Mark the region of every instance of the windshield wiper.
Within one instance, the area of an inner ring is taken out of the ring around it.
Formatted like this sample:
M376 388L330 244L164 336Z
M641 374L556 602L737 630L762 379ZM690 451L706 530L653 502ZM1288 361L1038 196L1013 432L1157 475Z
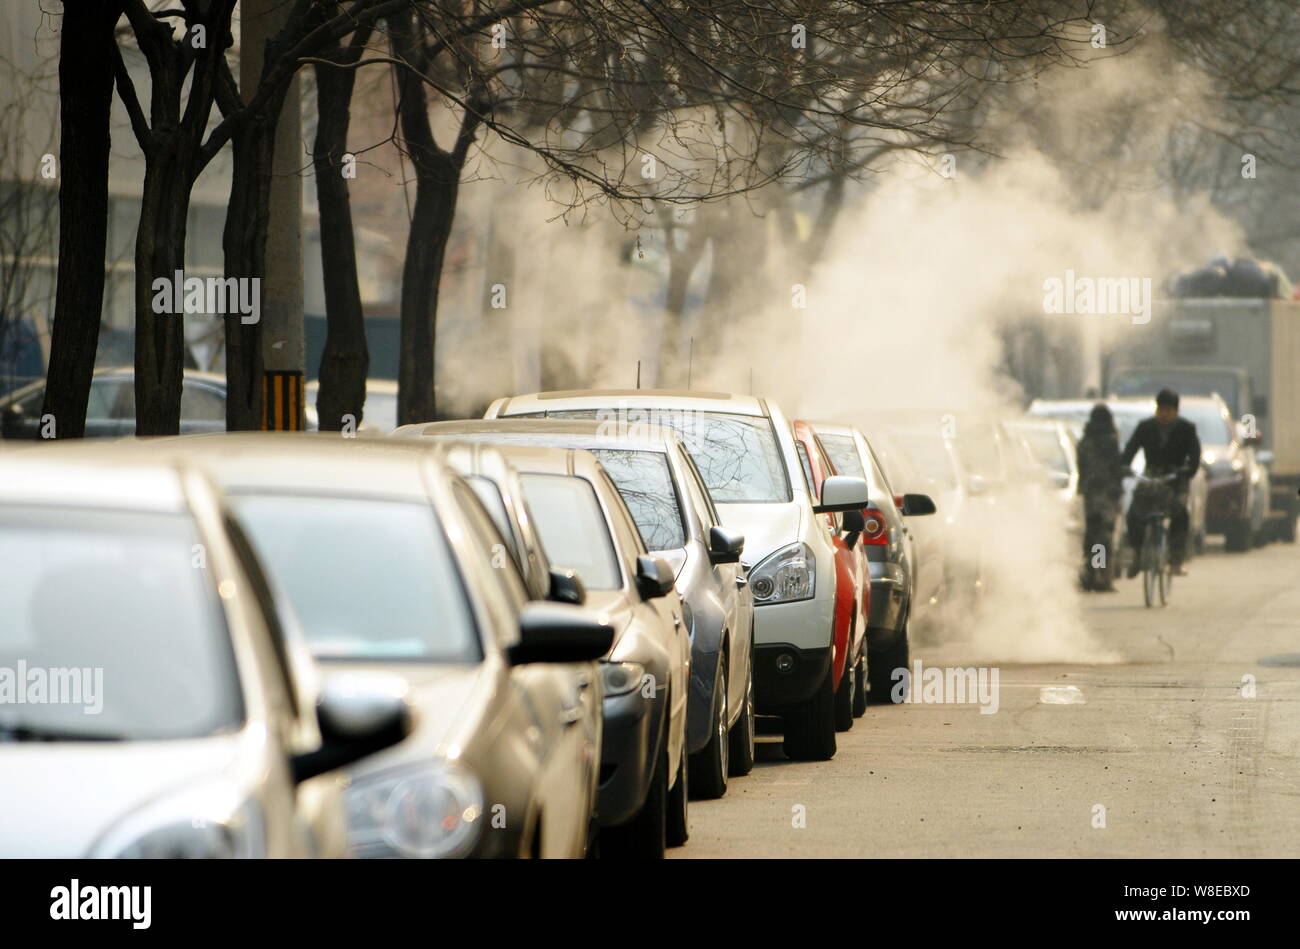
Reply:
M99 732L81 732L23 724L9 725L0 723L0 743L12 742L16 743L27 742L84 742L125 741L127 736L119 734Z

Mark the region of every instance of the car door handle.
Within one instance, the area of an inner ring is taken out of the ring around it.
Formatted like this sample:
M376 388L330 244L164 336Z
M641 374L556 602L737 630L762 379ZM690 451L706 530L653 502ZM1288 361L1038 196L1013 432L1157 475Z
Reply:
M747 577L741 576L737 576L735 579L735 583L736 587L741 588L747 586L749 582Z
M562 709L560 715L560 722L565 726L576 724L582 717L583 710L581 705L576 705L572 706L567 706Z
M680 615L673 615L673 624L675 629L680 628L682 624L682 620Z

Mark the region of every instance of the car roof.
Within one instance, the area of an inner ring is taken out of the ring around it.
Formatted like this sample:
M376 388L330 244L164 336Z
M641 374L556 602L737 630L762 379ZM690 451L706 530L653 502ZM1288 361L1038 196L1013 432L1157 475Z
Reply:
M393 434L401 436L414 435L443 438L462 438L466 440L494 444L528 444L567 448L606 448L666 452L680 442L677 434L668 427L638 422L627 425L620 425L612 422L581 419L542 419L506 417L494 419L420 423L402 427Z
M737 414L763 417L769 414L762 398L751 395L690 390L660 389L608 389L604 390L572 390L548 391L508 397L503 400L498 411L499 415L520 414L571 409L634 408L688 410Z
M104 447L128 455L169 457L192 462L207 471L225 490L237 492L262 489L298 493L379 496L428 501L428 488L425 478L430 470L441 467L440 453L413 451L412 447L384 438L345 438L336 433L276 432L225 432L154 439L120 439Z
M105 452L102 445L78 441L73 443L35 444L0 452L0 504L36 504L63 507L80 507L159 512L180 512L186 510L185 466L177 459L133 457L125 453Z

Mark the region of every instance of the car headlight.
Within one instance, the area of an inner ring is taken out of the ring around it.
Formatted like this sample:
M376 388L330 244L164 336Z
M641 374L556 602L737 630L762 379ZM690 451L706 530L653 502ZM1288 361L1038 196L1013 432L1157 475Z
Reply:
M266 835L261 809L255 800L249 799L234 804L228 791L201 790L166 798L142 808L109 830L92 851L91 857L127 859L213 859L258 858L266 856Z
M805 543L798 542L775 552L754 568L749 574L749 585L756 602L761 605L810 599L815 595L816 560L811 550Z
M468 854L481 833L483 806L482 788L477 779L460 766L448 763L357 779L345 792L348 826L349 848L353 857L457 858Z
M640 687L644 681L645 673L643 664L632 662L604 662L601 666L605 698L628 693Z

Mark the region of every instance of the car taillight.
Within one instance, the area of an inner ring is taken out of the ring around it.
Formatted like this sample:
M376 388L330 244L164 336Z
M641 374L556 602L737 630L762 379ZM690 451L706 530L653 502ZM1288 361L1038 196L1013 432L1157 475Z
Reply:
M889 531L888 524L883 515L878 509L867 508L863 510L864 520L864 528L862 536L864 544L881 545L889 545Z

